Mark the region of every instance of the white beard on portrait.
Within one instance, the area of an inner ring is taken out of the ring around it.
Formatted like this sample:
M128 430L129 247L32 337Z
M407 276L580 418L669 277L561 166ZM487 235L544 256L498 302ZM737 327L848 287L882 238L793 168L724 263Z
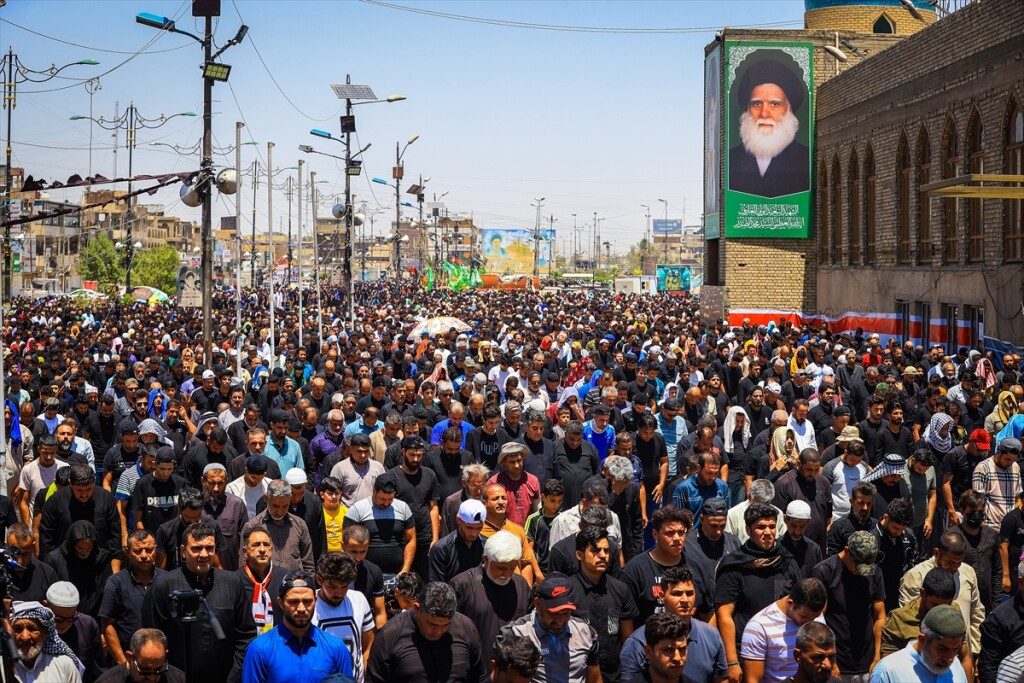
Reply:
M767 118L754 120L747 111L743 113L740 120L740 136L745 150L760 161L769 161L780 153L793 142L799 129L799 121L791 111L787 111L779 123Z

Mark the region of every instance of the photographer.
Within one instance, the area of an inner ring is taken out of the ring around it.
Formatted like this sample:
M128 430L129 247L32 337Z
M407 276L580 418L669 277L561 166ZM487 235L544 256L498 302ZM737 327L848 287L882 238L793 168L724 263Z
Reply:
M240 683L246 647L257 636L251 606L244 594L241 580L230 572L217 569L212 565L215 552L215 531L213 523L203 521L190 525L184 532L181 546L182 566L156 579L143 600L142 626L160 629L168 636L170 663L186 672L188 680L204 680ZM209 615L211 611L215 614L225 635L223 640L218 638Z

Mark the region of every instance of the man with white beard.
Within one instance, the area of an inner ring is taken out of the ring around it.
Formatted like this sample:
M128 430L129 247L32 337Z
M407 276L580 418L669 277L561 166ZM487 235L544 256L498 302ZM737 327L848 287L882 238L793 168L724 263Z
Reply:
M795 139L800 125L795 113L800 108L806 95L806 86L797 75L795 65L791 68L792 59L779 50L759 50L746 59L756 59L733 88L737 102L743 111L740 117L740 143L729 151L729 190L765 197L776 197L810 190L810 161L808 148ZM777 53L778 57L762 57L763 53Z

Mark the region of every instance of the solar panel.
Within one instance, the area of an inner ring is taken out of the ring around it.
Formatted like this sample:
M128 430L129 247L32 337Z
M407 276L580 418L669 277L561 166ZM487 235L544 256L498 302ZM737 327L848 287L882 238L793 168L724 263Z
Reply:
M370 100L377 99L371 87L367 85L347 84L332 84L332 88L339 99L357 99Z

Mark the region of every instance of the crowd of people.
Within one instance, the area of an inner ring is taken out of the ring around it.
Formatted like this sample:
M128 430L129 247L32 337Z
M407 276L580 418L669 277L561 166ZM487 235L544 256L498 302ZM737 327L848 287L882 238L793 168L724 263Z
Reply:
M1018 683L1024 670L1024 505L1020 464L1024 406L1019 354L1002 356L795 325L783 319L765 326L706 320L693 299L593 291L427 291L378 283L361 285L351 319L338 289L307 292L301 308L295 291L242 293L240 328L231 292L215 295L211 357L205 356L200 311L166 304L89 303L56 298L5 302L2 335L5 420L0 460L0 514L7 542L3 669L21 683L197 682L303 683L571 682ZM439 316L456 316L458 326L437 325Z

